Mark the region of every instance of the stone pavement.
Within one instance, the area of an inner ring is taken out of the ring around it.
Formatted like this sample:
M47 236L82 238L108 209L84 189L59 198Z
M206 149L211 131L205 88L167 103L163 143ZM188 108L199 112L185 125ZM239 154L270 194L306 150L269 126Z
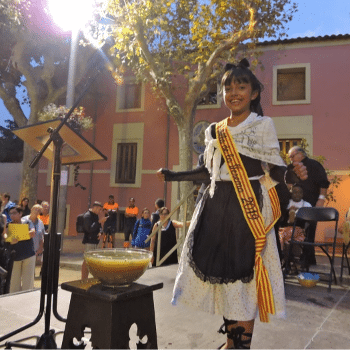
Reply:
M314 288L307 288L300 286L296 278L288 278L285 285L286 289L286 297L287 315L286 319L278 319L272 318L270 324L264 324L257 319L251 348L263 349L350 349L350 279L346 271L342 284L333 285L331 293L327 293L327 283L321 282ZM171 295L177 269L176 265L148 269L137 283L148 284L164 283L164 287L154 292L154 297L158 343L159 348L166 349L214 349L224 342L224 336L216 332L222 323L222 317L218 315L209 315L197 310L180 306L175 307L170 304ZM19 293L12 295L0 296L0 337L32 321L38 313L40 294L39 290L29 292ZM61 272L69 273L74 281L79 278L82 255L81 239L77 238L72 242L64 241L61 256ZM58 296L58 311L61 316L66 317L69 306L70 296L69 292L59 289ZM10 340L17 340L27 336L44 334L44 317L36 325L14 336ZM52 316L50 326L57 331L57 345L61 346L62 336L59 332L64 330L64 324ZM317 268L321 270L327 268L323 257L317 256ZM337 277L340 270L339 258L337 258ZM117 247L122 241L122 236L117 236ZM3 341L0 346L5 346Z

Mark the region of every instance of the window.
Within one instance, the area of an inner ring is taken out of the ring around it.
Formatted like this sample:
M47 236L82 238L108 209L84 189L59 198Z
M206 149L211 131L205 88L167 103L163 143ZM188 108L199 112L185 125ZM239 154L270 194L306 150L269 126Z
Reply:
M287 154L290 149L295 146L301 146L302 140L303 139L299 139L295 138L296 139L279 139L280 151L284 153L282 154Z
M144 123L116 123L113 127L113 135L111 159L110 183L110 187L140 188L141 186L142 174L147 173L147 170L142 170L143 153Z
M198 109L202 109L219 108L221 107L221 99L219 93L218 94L219 89L218 82L213 80L210 84L209 89L207 93L200 101L197 106Z
M301 104L310 103L310 64L297 64L293 65L275 66L273 72L273 104Z
M144 87L142 82L136 82L136 80L132 78L126 78L123 85L118 85L117 90L117 111L138 111L143 110L144 92Z
M291 147L297 145L301 145L301 140L305 140L305 146L307 145L308 150L311 155L313 152L313 119L312 115L299 115L297 116L280 116L272 117L273 122L274 122L278 137L281 153L282 155L287 153Z
M198 105L217 105L217 99L218 89L217 82L215 81L210 84L209 90L206 96L202 98Z
M277 101L286 101L305 100L305 66L304 68L288 69L284 69L278 70L277 75Z
M135 184L136 172L137 148L137 143L117 143L117 157L115 179L115 183L125 183L130 184L128 183Z

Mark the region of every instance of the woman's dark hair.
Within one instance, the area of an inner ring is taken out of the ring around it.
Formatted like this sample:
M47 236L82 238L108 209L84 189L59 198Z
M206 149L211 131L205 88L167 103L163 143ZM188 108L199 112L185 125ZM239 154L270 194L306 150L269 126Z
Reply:
M24 207L27 208L28 208L29 200L29 198L25 197L21 200L20 205L22 205L23 201L26 200L28 201L28 204Z
M159 214L162 214L165 209L168 213L167 214L171 213L170 212L168 208L167 207L163 207L159 210Z
M222 78L221 83L222 88L229 85L234 81L238 83L247 83L252 85L252 91L257 91L258 95L255 99L251 101L250 110L262 116L263 112L260 102L261 94L262 89L263 91L263 86L261 83L251 71L249 68L250 64L246 58L244 58L236 65L229 63L225 65L225 72Z
M23 213L23 208L19 205L15 205L17 206L10 207L8 212L9 212L14 209L19 213Z
M160 198L158 198L155 202L155 203L158 207L159 208L165 207L164 206L164 200Z
M150 214L150 211L147 207L143 209L141 213L141 217L145 211L148 211Z

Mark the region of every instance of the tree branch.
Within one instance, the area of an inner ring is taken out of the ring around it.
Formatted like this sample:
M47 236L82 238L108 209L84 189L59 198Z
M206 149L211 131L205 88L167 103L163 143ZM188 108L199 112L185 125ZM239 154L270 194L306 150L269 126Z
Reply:
M149 74L154 83L159 89L162 94L166 100L166 103L169 110L169 113L173 116L177 123L182 123L183 114L182 109L178 102L172 93L170 84L159 74L156 64L150 51L145 41L145 36L142 23L140 21L135 25L136 38L138 42L144 57L148 64L149 68Z
M257 23L256 16L256 11L253 7L248 5L245 1L243 1L247 7L249 14L249 23L244 29L239 31L232 34L231 38L227 40L222 42L213 52L205 64L199 63L198 66L198 75L193 79L186 97L187 102L193 101L193 105L195 102L193 96L200 96L200 91L204 83L208 81L209 78L212 73L214 65L221 56L223 52L230 50L235 47L238 47L239 43L250 38L254 30ZM218 71L217 75L220 73Z
M27 123L27 119L24 114L22 110L19 102L15 96L14 97L9 95L4 88L0 86L0 97L3 101L5 106L11 115L13 116L14 120L17 124L17 125L21 127L26 125Z

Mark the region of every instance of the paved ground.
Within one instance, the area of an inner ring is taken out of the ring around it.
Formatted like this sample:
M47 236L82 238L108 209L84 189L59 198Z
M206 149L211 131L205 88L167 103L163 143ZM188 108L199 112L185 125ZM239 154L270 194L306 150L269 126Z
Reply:
M342 283L332 287L332 291L328 294L326 283L321 282L314 288L307 288L301 287L295 278L288 279L286 283L287 319L272 319L269 324L264 324L257 320L251 348L273 349L350 349L350 279L347 274ZM224 341L224 336L216 333L222 322L221 315L210 315L187 308L171 306L170 302L172 290L177 269L177 265L148 269L138 282L146 284L164 283L164 287L154 292L154 298L159 349L214 349ZM34 319L38 313L40 290L22 293L0 297L0 337L26 324ZM80 279L80 268L82 260L82 246L80 238L74 239L70 238L64 241L61 256L60 282ZM58 296L58 311L65 318L69 307L70 296L69 292L59 289ZM44 317L36 325L11 338L11 340L17 340L27 336L44 334ZM64 324L52 316L49 327L55 329L57 333L64 330ZM317 257L318 264L317 268L321 270L326 267L323 257ZM59 347L62 340L62 334L58 334L56 340ZM121 234L117 240L117 246L123 242ZM339 276L339 259L337 259L337 276ZM39 279L35 283L40 286ZM0 346L5 346L3 341Z

